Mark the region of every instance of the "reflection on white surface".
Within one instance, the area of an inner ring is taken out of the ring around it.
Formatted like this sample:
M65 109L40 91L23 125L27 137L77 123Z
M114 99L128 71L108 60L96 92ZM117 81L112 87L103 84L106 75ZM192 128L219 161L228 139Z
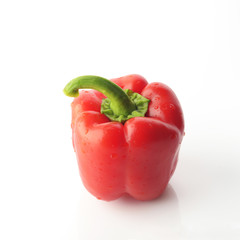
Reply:
M124 196L121 198L112 202L103 202L95 199L87 206L83 206L81 202L79 204L78 220L79 226L78 230L79 232L79 236L86 236L87 239L95 239L100 236L103 236L107 239L154 239L155 236L163 236L165 237L177 235L182 231L178 200L175 192L171 186L169 185L164 193L156 200L145 202L138 201L128 196ZM84 217L85 221L81 221Z

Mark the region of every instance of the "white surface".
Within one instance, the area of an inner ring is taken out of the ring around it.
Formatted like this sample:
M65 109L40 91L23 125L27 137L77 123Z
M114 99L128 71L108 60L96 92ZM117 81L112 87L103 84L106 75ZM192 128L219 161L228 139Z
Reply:
M0 158L0 239L6 240L13 239L59 239L127 239L131 240L150 239L240 239L240 172L240 149L239 145L240 99L239 95L240 63L240 2L231 0L219 1L105 1L0 1L0 24L1 28L0 49L1 82L0 107L1 111L0 136L1 145ZM181 102L185 114L186 128L186 135L183 142L178 167L164 195L157 200L150 202L138 202L128 198L124 198L111 202L102 202L91 196L83 187L79 175L75 156L72 148L70 123L71 119L70 104L72 100L64 96L62 89L69 80L80 75L93 74L109 78L118 77L135 72L142 75L150 81L163 81L175 91Z

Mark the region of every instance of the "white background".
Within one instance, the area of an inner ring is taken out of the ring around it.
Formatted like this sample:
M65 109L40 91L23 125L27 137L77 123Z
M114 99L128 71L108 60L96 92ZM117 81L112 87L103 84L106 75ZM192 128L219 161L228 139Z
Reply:
M0 124L0 240L21 239L71 240L82 239L126 239L130 240L151 239L240 239L240 126L240 99L239 95L240 65L240 0L166 1L130 1L91 0L61 1L46 0L38 1L4 1L0 1L0 79L1 83L0 104L1 117ZM71 141L71 113L70 104L72 100L61 92L68 81L78 76L88 74L97 75L108 78L120 77L132 73L142 74L149 82L159 81L169 85L176 93L184 110L186 126L186 133L182 146L178 167L165 193L158 200L147 202L141 202L125 197L112 202L104 202L96 199L85 190L80 179L76 160Z

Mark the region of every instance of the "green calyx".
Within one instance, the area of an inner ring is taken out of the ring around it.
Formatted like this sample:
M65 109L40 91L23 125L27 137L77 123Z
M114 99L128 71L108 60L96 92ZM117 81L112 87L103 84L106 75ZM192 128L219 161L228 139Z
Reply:
M150 100L145 98L139 94L127 89L128 90L124 90L114 83L113 82L101 77L89 75L85 76L78 77L70 81L65 87L63 91L67 96L74 97L79 96L78 89L94 89L104 94L107 98L102 101L101 109L101 113L105 114L109 119L113 121L117 121L123 123L129 119L135 117L144 117L144 116L148 109L148 104Z
M136 109L131 112L127 115L121 114L120 115L114 114L114 112L111 107L111 101L109 98L103 99L101 106L101 113L105 114L109 119L113 121L122 122L122 123L132 118L137 117L144 117L148 109L148 105L150 100L137 93L132 91L128 89L124 90L124 91L127 95L132 103L134 104Z

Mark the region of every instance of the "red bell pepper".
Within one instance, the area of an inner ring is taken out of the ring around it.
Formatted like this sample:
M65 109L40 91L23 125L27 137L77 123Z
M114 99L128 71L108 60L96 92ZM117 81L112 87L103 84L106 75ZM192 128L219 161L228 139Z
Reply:
M87 190L99 199L108 201L116 199L126 193L138 200L150 200L159 197L166 187L176 167L180 146L184 133L184 124L183 113L179 102L176 96L172 90L164 84L156 82L148 84L144 78L138 75L129 75L111 81L97 76L84 76L76 78L69 82L64 89L64 93L75 98L72 104L72 124L73 144L77 157L81 178ZM88 89L96 89L94 90L83 90L78 93L79 88Z

